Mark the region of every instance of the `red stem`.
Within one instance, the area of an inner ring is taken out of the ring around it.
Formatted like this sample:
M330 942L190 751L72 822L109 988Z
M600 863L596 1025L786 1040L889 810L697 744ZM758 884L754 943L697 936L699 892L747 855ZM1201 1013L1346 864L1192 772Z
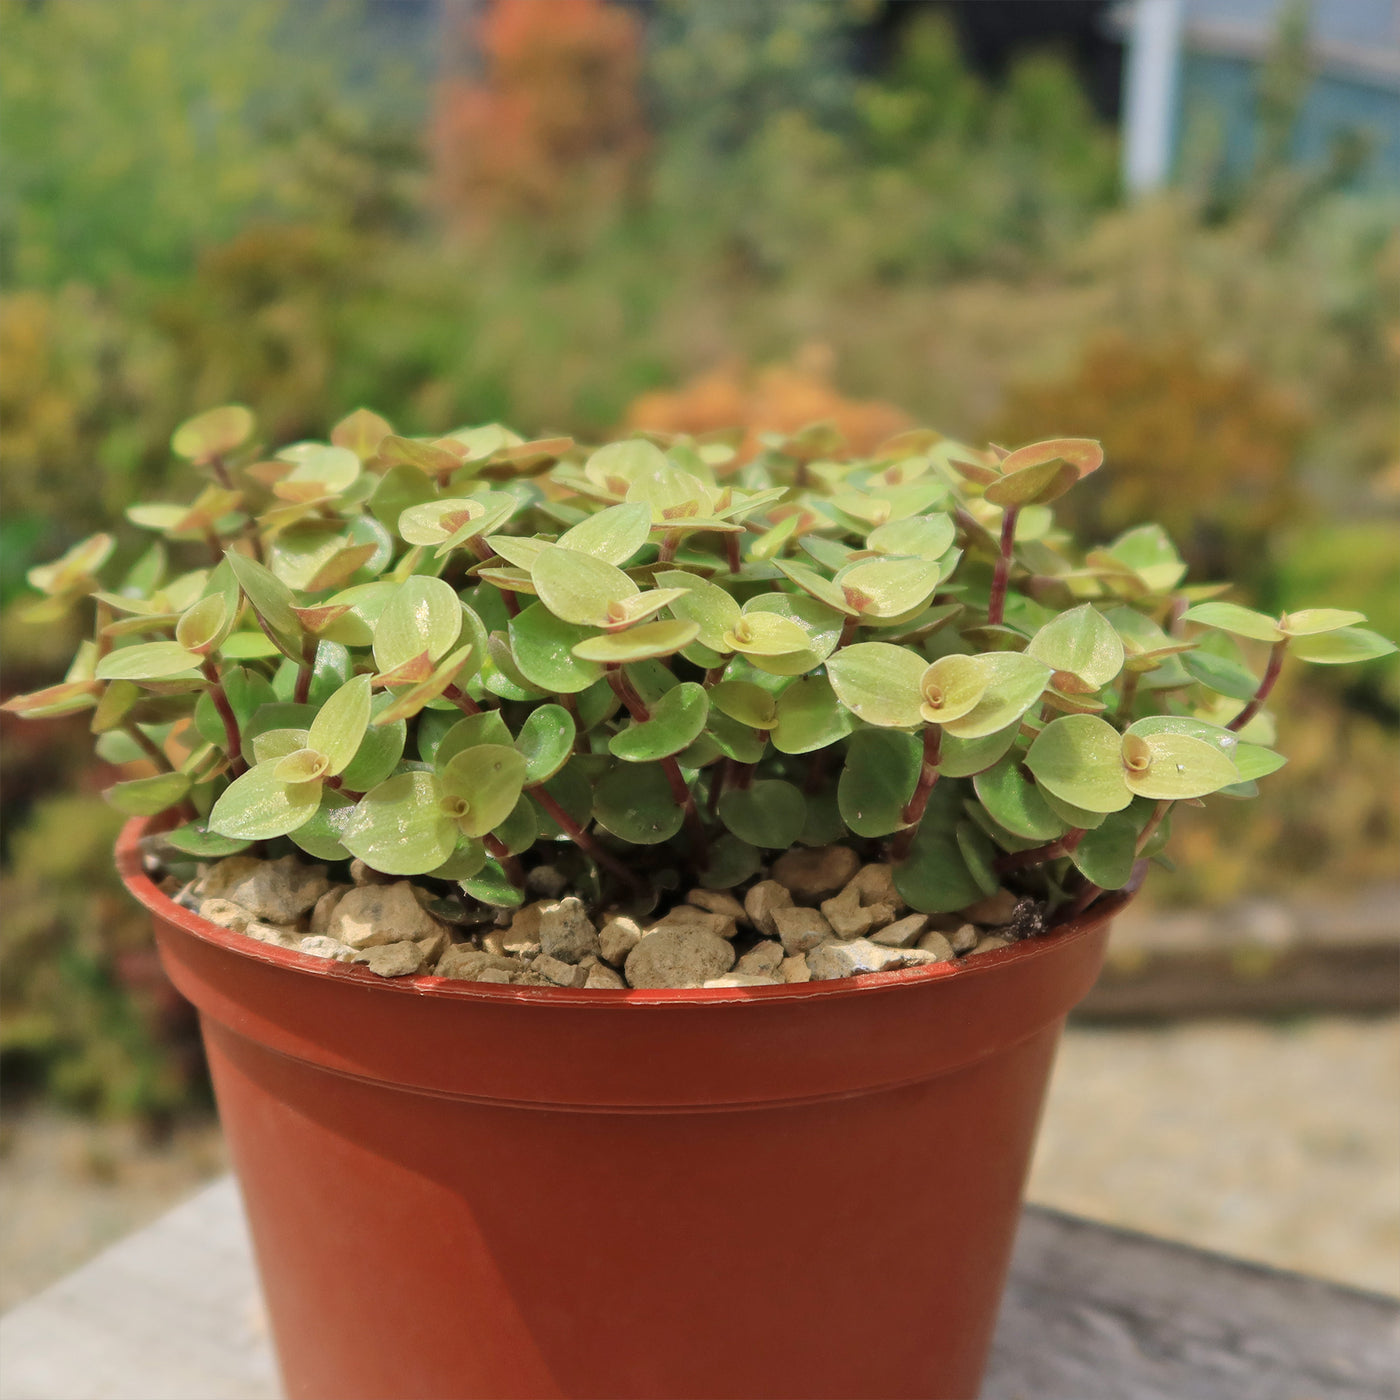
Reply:
M217 668L212 661L206 659L201 669L209 685L209 693L224 726L227 751L229 755L231 771L236 778L247 771L247 765L243 758L241 750L241 737L236 717L224 691Z
M994 869L999 874L1052 860L1068 854L1076 848L1085 835L1085 829L1073 828L1055 840L1042 846L1022 851L1004 854L994 862Z
M1288 638L1283 638L1273 644L1265 673L1254 696L1242 711L1225 726L1232 731L1239 731L1259 712L1277 680L1281 671L1285 652L1288 644Z
M988 610L988 625L999 625L1003 622L1005 600L1011 564L1017 518L1020 506L1007 506L1004 511L1001 530L1000 549L993 578Z
M941 725L926 725L923 734L923 757L919 780L913 793L900 815L905 827L890 841L889 856L892 861L902 860L908 855L932 791L938 779L938 765L941 759Z
M314 675L315 662L319 643L308 639L303 645L302 661L297 676L294 695L294 703L305 704L308 700L310 688Z
M516 856L512 855L502 841L493 834L488 833L483 839L483 844L488 853L498 861L507 877L515 888L524 891L526 882L524 870Z
M598 843L586 830L578 825L541 783L525 788L526 792L538 802L572 842L598 865L608 870L623 882L638 891L645 891L645 884L628 866Z
M455 685L449 685L443 692L444 696L451 701L464 713L470 716L482 713L482 708L469 696Z
M142 731L137 724L131 723L122 727L141 748L161 772L172 772L173 768L167 757L151 738Z
M731 574L738 574L741 568L740 536L735 533L727 533L725 537L726 553L729 570Z
M1139 835L1135 849L1136 854L1140 855L1161 824L1173 804L1171 800L1161 800L1157 804L1151 816Z

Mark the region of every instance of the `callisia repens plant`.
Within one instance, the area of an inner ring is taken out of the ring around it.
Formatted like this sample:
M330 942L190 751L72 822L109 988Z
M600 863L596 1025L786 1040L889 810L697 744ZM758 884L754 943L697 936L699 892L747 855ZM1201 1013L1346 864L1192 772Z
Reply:
M358 859L382 874L448 882L446 893L506 909L519 903L532 865L563 867L584 900L656 904L669 890L734 888L791 846L843 843L892 866L897 892L917 912L953 912L1006 887L1061 919L1140 879L1144 861L1163 857L1174 804L1248 795L1281 763L1266 702L1286 656L1323 665L1363 661L1395 650L1354 612L1313 608L1274 618L1222 598L1226 585L1194 584L1165 532L1148 523L1085 553L1054 523L1053 502L1102 465L1098 443L1073 438L977 450L930 431L905 432L857 460L827 426L770 438L745 462L730 437L635 436L588 450L563 437L529 441L495 424L414 440L360 409L330 435L265 454L249 411L233 405L199 415L174 434L173 450L204 483L190 504L140 503L127 516L156 539L111 577L115 539L97 534L30 575L39 622L91 596L97 624L64 682L6 705L31 718L89 711L100 756L116 764L145 757L157 772L116 784L106 795L123 812L158 819L168 847L197 859L298 849L319 862Z

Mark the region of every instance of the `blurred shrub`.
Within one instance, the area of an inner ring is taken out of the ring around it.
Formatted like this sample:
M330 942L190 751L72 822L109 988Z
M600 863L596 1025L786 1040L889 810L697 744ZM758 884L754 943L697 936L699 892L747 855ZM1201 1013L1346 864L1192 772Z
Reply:
M496 0L482 11L464 8L457 23L471 32L458 37L462 48L470 44L484 70L478 75L449 68L438 84L432 139L436 165L438 199L454 222L479 229L505 217L557 220L566 213L569 222L615 210L635 188L647 142L639 95L641 23L630 13L600 0L555 0L544 6L533 0Z
M1295 472L1305 424L1300 408L1247 365L1215 367L1201 348L1182 342L1160 346L1136 343L1120 333L1106 333L1090 342L1079 365L1066 377L1013 387L991 433L995 441L1028 442L1053 422L1069 433L1101 439L1112 470L1094 479L1079 506L1077 528L1089 537L1108 539L1144 519L1155 518L1174 536L1200 577L1226 576L1245 582L1259 579L1271 533L1298 515L1301 502Z
M832 381L831 354L823 347L808 347L794 364L771 365L750 373L735 362L698 376L673 391L655 391L639 396L627 410L624 426L673 433L702 434L742 425L746 431L740 454L747 457L756 449L762 433L790 434L816 422L831 422L854 454L869 454L888 437L913 425L913 419L897 406L878 400L856 400L842 394Z

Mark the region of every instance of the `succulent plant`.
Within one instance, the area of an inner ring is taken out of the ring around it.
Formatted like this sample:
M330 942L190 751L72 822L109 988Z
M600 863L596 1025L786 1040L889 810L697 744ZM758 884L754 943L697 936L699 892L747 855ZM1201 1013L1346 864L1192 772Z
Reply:
M157 538L113 587L98 582L116 542L98 534L31 575L40 622L91 595L97 624L64 682L5 706L33 718L90 710L99 753L113 763L147 757L157 773L117 783L106 796L124 812L163 819L168 847L204 860L287 842L320 862L357 858L383 874L442 880L487 906L519 904L531 865L562 862L585 897L656 901L669 888L733 888L786 847L843 842L889 860L902 898L923 913L955 911L1007 885L1065 915L1139 878L1144 860L1163 857L1172 807L1213 793L1244 798L1281 763L1265 704L1286 654L1325 665L1362 661L1395 650L1354 612L1316 608L1273 618L1220 598L1225 585L1193 584L1167 535L1149 523L1084 554L1055 526L1051 503L1102 464L1099 445L1076 438L979 451L927 430L902 432L865 459L849 458L828 426L768 439L741 461L735 435L637 436L585 451L565 437L528 441L495 424L414 440L360 409L329 436L262 456L248 410L229 405L186 422L171 445L205 481L192 504L140 504L127 515Z

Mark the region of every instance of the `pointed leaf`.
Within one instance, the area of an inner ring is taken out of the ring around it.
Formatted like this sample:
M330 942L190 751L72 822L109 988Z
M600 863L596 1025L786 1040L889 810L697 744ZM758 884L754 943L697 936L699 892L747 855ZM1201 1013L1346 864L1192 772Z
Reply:
M558 619L581 625L604 627L614 621L611 606L637 594L639 588L627 575L613 565L574 550L552 546L542 551L530 567L530 576L542 602Z
M425 652L435 662L447 654L457 641L463 626L462 604L452 589L444 580L414 574L400 583L385 605L375 626L373 652L376 664L381 672L387 672Z
M300 662L303 632L294 610L295 598L286 584L268 569L247 555L231 550L225 556L264 631L283 653L293 660Z
M1108 813L1126 808L1134 796L1125 781L1121 754L1121 735L1106 721L1092 715L1070 715L1052 721L1033 741L1024 760L1040 787L1074 805L1092 812Z
M963 716L942 722L946 734L965 739L979 738L999 731L1014 723L1039 701L1052 674L1050 668L1036 658L1014 652L984 653L975 659L988 677L987 687L978 703Z
M1383 636L1371 630L1347 626L1334 631L1300 637L1289 646L1289 654L1298 659L1317 664L1339 665L1365 661L1394 653L1397 647Z
M1069 672L1096 690L1109 683L1122 669L1124 658L1123 642L1113 625L1090 604L1086 603L1062 614L1040 629L1027 647L1026 654L1035 657L1057 672Z
M671 619L639 625L621 632L598 635L575 644L571 651L573 656L585 661L614 664L627 663L674 655L696 639L699 630L695 623Z
M727 653L730 649L723 638L741 618L741 607L726 590L695 575L679 570L658 571L655 577L656 585L667 588L682 588L688 591L670 602L670 610L677 619L693 622L698 626L698 640L714 651Z
M1313 608L1285 614L1279 622L1280 629L1291 637L1308 636L1337 631L1366 621L1366 614L1357 611L1328 608Z
M838 650L826 663L828 677L837 696L846 707L867 723L890 728L911 728L920 724L921 681L927 668L923 658L911 649L886 643L859 643Z
M309 730L307 742L308 747L325 755L327 760L326 775L339 775L354 758L367 731L371 714L370 676L360 674L343 685L325 702Z
M1193 622L1252 639L1274 642L1282 639L1286 635L1274 620L1261 613L1227 602L1209 601L1194 605L1182 615L1182 621Z
M190 779L184 773L168 773L118 783L104 791L103 795L108 802L119 810L131 816L154 816L184 799L190 788Z
M434 774L414 770L390 778L362 796L340 831L344 847L375 870L388 875L421 875L441 865L456 847L460 834L455 820L441 809L442 791Z
M188 650L175 641L163 641L128 646L110 652L97 664L96 675L97 680L141 680L165 678L200 669L204 657Z
M584 553L611 565L622 565L639 551L647 541L651 527L651 511L644 502L636 501L609 507L587 518L564 533L558 541L559 546Z
M1129 732L1122 741L1125 761L1130 754L1129 743L1141 744L1146 751L1147 766L1141 769L1125 764L1124 776L1127 786L1134 794L1158 800L1199 797L1240 781L1240 774L1231 760L1214 744L1183 734L1157 733L1142 736Z

